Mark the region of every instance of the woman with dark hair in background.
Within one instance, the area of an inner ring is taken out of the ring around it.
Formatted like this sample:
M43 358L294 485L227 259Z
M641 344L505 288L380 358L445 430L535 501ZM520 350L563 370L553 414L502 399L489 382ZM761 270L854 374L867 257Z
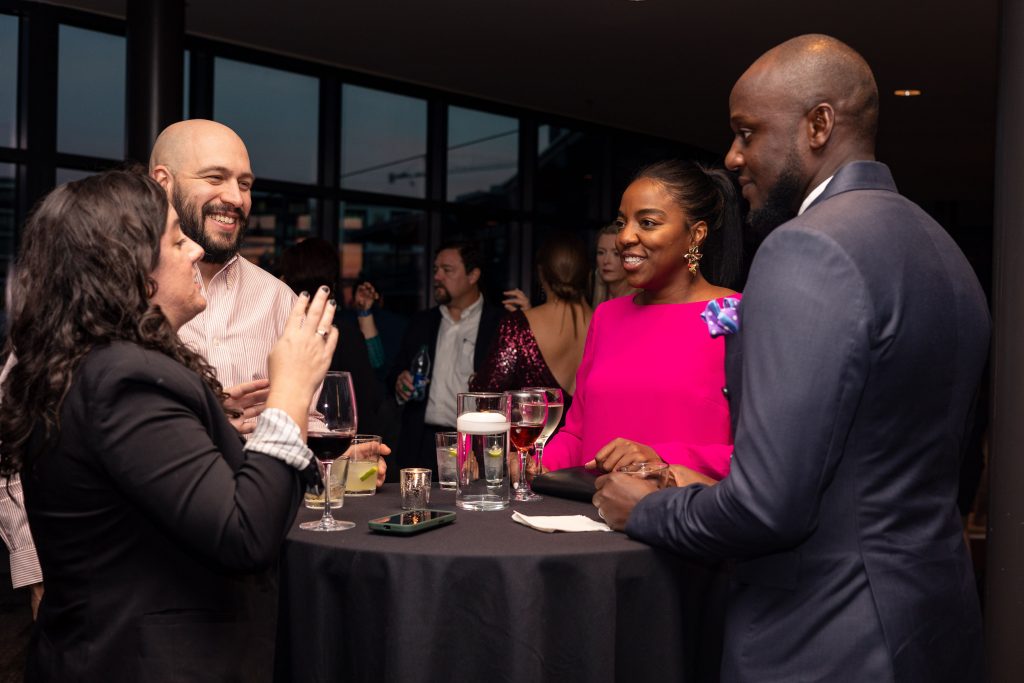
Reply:
M643 461L662 461L686 466L716 480L726 475L732 450L728 406L724 393L724 339L712 339L701 316L708 301L736 294L729 286L739 279L742 260L742 239L735 187L726 171L707 169L693 162L658 162L641 170L623 194L617 221L617 245L630 286L640 289L639 294L608 300L595 310L576 382L576 398L563 427L546 446L544 464L550 469L584 465L612 472L617 466Z
M508 314L502 321L483 368L469 383L472 391L504 391L529 386L561 387L567 408L576 389L576 372L583 354L583 347L592 312L586 298L588 266L585 248L579 237L568 234L557 234L547 240L537 253L536 260L537 273L545 298L545 303L527 310L516 310Z
M616 242L619 227L613 223L601 229L598 235L596 251L596 268L592 277L592 288L591 303L594 308L610 299L634 294L638 291L629 285L622 263Z
M272 565L298 508L310 454L304 442L308 406L326 371L338 337L326 288L298 298L283 335L269 356L270 389L260 421L244 446L224 411L225 394L208 364L179 340L177 330L206 306L193 269L204 250L185 236L162 188L146 176L115 170L57 187L36 208L24 231L10 322L10 343L17 360L2 386L0 476L20 473L26 506L47 586L30 645L26 681L211 681L268 679L272 660L272 622L262 610L251 575Z

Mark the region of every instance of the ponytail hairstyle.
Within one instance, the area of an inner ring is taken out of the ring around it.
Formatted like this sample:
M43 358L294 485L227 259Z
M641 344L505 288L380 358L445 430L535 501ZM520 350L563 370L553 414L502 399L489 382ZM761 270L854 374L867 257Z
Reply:
M578 235L565 232L560 232L547 239L537 252L535 263L538 276L553 296L567 303L572 311L574 335L578 333L576 317L578 312L583 320L582 309L586 302L589 267L589 261L584 243Z
M723 169L706 167L696 162L675 160L655 162L639 171L632 180L648 179L658 182L684 212L690 225L704 220L707 226L707 235L700 247L703 257L700 263L700 271L710 284L736 289L741 281L743 257L742 221L735 184L729 173Z

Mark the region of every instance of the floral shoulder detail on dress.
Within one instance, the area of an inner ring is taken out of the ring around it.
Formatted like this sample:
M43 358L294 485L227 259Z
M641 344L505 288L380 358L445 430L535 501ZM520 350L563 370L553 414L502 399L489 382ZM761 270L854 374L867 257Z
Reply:
M708 326L710 336L714 338L721 336L733 334L739 331L740 324L739 315L739 298L730 296L709 301L701 316Z

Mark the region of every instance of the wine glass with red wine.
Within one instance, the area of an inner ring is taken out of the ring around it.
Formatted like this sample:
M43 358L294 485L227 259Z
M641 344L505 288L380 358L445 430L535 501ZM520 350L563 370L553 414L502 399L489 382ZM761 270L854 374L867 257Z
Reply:
M305 522L300 524L301 529L316 531L339 531L353 528L355 523L333 519L331 508L331 498L333 494L342 500L347 473L348 457L343 455L348 449L357 429L357 415L350 373L333 371L326 374L315 404L316 419L310 419L307 434L307 446L311 449L319 467L323 482L324 500L323 515L319 521ZM343 467L339 477L332 479L332 467ZM341 481L341 486L334 486L333 481Z
M519 453L518 475L512 500L523 502L538 500L542 497L532 492L526 474L528 454L545 427L547 419L547 399L544 391L533 391L521 390L505 392L511 412L511 422L509 434L510 440Z

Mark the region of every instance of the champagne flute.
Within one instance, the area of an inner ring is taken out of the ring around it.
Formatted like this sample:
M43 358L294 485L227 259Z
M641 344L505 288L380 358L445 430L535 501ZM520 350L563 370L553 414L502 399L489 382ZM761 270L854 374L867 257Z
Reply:
M544 447L559 425L564 411L564 399L562 390L557 387L524 387L523 391L543 392L547 400L547 421L535 444L536 462L536 474L542 473L542 461Z
M512 499L521 502L535 501L542 498L531 490L526 475L526 456L547 423L547 400L544 392L519 390L504 393L508 398L511 413L510 440L519 453L518 477Z
M357 417L351 375L347 372L327 372L315 404L316 413L320 419L311 421L307 431L307 446L313 451L324 483L324 511L321 520L301 523L300 529L316 531L339 531L353 528L355 523L333 519L331 511L331 470L333 465L339 465L346 469L340 475L341 482L346 482L348 457L341 455L348 450L357 428ZM344 483L338 495L343 496Z

